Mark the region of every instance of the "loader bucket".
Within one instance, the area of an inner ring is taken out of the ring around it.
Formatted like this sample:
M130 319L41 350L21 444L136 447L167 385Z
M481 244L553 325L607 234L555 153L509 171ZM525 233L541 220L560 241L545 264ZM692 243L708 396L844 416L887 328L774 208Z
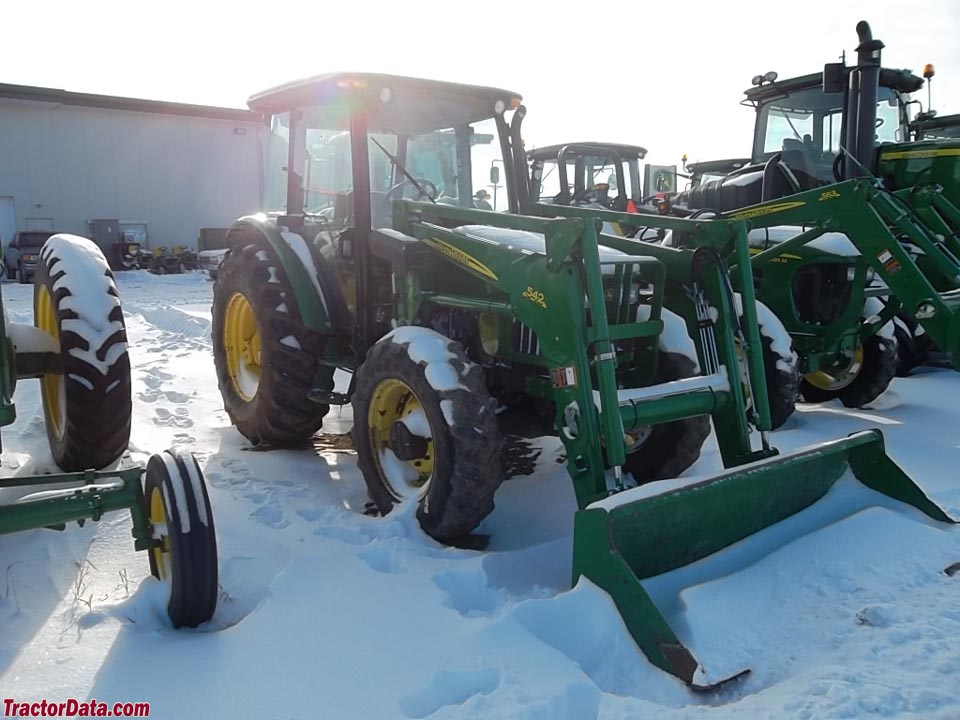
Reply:
M709 690L749 672L749 667L717 678L702 667L688 648L681 642L644 587L643 581L701 560L798 513L821 499L844 476L880 494L863 492L867 504L909 505L938 522L955 523L885 453L881 432L870 430L747 465L703 481L651 495L650 486L631 489L594 503L576 514L574 536L574 582L583 575L611 596L635 641L652 663L682 679L695 690Z

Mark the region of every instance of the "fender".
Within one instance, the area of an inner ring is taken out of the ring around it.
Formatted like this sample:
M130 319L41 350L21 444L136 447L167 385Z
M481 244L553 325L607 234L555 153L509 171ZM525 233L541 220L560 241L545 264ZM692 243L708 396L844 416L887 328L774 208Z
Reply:
M226 238L228 246L232 247L253 235L261 236L275 253L290 283L304 326L310 330L323 334L333 334L334 330L328 303L320 284L315 256L306 240L295 232L283 230L265 214L240 217L229 229Z

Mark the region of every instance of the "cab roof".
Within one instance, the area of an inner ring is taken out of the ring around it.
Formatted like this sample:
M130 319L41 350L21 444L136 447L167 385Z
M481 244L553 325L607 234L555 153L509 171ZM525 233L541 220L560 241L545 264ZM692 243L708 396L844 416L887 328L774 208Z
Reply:
M586 142L575 142L546 146L534 149L527 153L528 159L539 161L557 160L560 152L564 147L573 146L581 148L588 148L595 151L594 157L610 159L610 155L605 155L605 151L612 151L619 155L621 160L643 159L647 153L647 149L643 147L629 144L605 143L590 141ZM586 154L581 152L576 154Z
M822 72L819 72L749 88L743 92L750 101L763 101L775 97L782 96L788 92L815 87L820 87L822 83ZM924 80L908 71L888 68L881 68L879 81L880 87L887 87L903 93L914 93L923 86ZM847 68L848 72L856 68L852 66Z
M521 97L519 93L497 88L384 74L340 72L320 75L292 82L252 95L247 102L251 110L267 115L278 114L294 108L307 108L305 120L313 126L331 130L349 130L349 108L352 102L365 109L370 132L391 132L408 135L455 127L491 118L497 114L498 103L502 103L500 111L520 106Z

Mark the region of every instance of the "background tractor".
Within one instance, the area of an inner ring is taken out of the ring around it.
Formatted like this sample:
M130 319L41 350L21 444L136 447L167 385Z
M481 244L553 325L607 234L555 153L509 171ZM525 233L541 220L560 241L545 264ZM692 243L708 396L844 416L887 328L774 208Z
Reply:
M883 43L873 38L867 22L856 26L860 40L856 67L834 62L824 66L823 72L777 81L775 72L755 77L744 102L756 108L756 120L751 162L719 179L703 182L672 198L672 211L682 213L711 210L733 216L738 209L821 188L838 181L869 177L873 184L859 186L859 193L890 228L867 246L853 243L878 279L866 294L880 297L898 318L894 328L898 344L900 374L922 359L931 344L939 346L954 366L960 363L956 343L960 341L954 320L960 301L960 175L956 170L960 154L960 139L951 136L949 119L931 120L928 112L909 122L910 94L919 90L925 80L907 71L880 67ZM829 195L792 216L806 228L818 219L814 209L835 198ZM784 225L784 216L768 210L762 222L754 213L751 225L769 227L768 219ZM787 258L783 252L765 255L767 260ZM928 65L923 75L929 80L934 71ZM801 243L792 245L791 254L799 254ZM857 345L868 356L868 345ZM847 353L850 368L856 358Z
M818 501L847 470L864 483L941 521L950 521L886 456L876 430L778 458L765 437L770 425L752 284L744 281L742 320L727 279L731 271L711 245L735 247L738 275L750 278L745 222L739 220L656 217L649 222L666 230L702 234L712 241L698 250L662 247L597 233L602 223L591 208L565 208L579 217L553 217L554 207L529 202L529 181L520 132L525 111L517 94L499 89L375 74L340 73L294 82L252 97L248 104L270 124L266 213L239 219L228 231L229 250L215 282L212 330L216 369L225 408L240 432L259 447L300 443L319 429L331 404L352 403L354 445L369 494L384 515L400 503L414 503L422 530L443 543L461 543L491 511L502 476L500 422L513 413L539 420L561 439L577 502L573 577L586 576L611 595L632 635L653 664L702 689L730 678L710 676L681 642L644 588L643 579L705 557ZM696 460L712 421L728 476L699 483L664 483L661 492L630 486L678 476ZM475 188L483 185L495 160L503 163L510 214L474 209ZM336 391L335 370L351 376L346 392ZM494 144L472 140L490 133ZM546 216L518 214L521 207Z
M212 618L218 593L217 553L214 521L202 473L193 455L170 450L150 457L146 467L123 467L120 461L128 446L131 424L131 373L124 319L117 288L106 258L91 240L65 234L53 234L39 250L34 279L34 326L9 323L0 312L0 426L13 423L17 415L11 398L18 380L39 378L47 437L53 460L64 473L29 477L17 476L0 479L0 488L16 488L26 491L15 503L0 505L0 534L36 528L64 529L68 522L100 519L107 512L126 508L132 514L134 549L148 551L151 574L169 584L168 614L175 627L193 627Z

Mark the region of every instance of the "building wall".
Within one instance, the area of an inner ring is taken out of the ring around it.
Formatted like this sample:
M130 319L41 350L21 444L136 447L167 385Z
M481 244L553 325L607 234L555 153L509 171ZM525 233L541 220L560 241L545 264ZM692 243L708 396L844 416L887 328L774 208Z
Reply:
M54 230L87 235L87 221L94 219L147 222L148 246L184 244L195 248L200 227L224 227L239 216L260 210L262 196L260 175L262 126L254 122L92 108L0 99L0 198L13 195L17 230L44 226L43 218L52 218Z

